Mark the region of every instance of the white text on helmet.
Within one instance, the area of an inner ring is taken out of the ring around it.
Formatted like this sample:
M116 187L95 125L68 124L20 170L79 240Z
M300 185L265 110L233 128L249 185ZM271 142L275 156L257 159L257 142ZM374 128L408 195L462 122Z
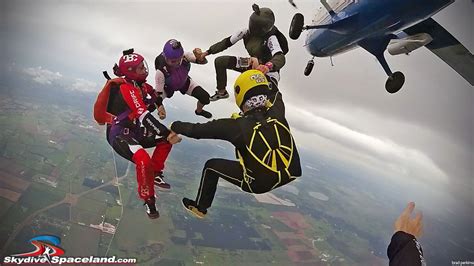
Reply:
M125 63L128 62L132 62L137 60L138 56L135 54L127 54L129 55L124 55L123 58Z
M255 80L256 83L265 83L265 77L263 75L259 74L255 74L251 76L250 75L250 79Z

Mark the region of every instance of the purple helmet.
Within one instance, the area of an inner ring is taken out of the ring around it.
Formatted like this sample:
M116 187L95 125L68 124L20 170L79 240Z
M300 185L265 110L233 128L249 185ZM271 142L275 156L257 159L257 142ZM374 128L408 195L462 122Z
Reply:
M184 52L183 48L180 42L174 39L169 39L165 44L163 50L163 55L164 55L166 59L178 59L182 57L184 53Z

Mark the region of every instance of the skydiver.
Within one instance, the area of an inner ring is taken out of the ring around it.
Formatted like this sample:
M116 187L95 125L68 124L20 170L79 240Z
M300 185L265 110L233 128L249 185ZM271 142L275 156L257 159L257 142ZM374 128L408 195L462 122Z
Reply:
M278 84L280 77L279 72L286 62L285 55L288 51L288 43L286 38L278 29L274 24L275 20L274 14L270 8L261 8L257 5L253 3L252 7L254 11L249 18L249 24L248 28L243 29L213 45L206 51L201 53L196 53L196 58L203 60L207 55L216 54L232 46L238 41L243 39L245 47L251 57L220 56L215 59L215 63L217 87L216 93L210 97L211 101L228 98L230 94L226 91L227 77L226 69L231 69L239 72L243 72L250 69L257 69L267 75L272 83Z
M192 52L185 52L180 42L174 39L171 39L166 42L161 53L155 58L155 67L156 71L155 78L155 88L158 93L158 99L159 103L158 112L161 119L166 118L166 112L162 102L164 98L171 98L176 91L192 96L198 100L195 114L210 119L213 115L202 108L209 103L210 95L188 75L191 65L190 63L202 64L206 64L207 60L201 56L198 60Z
M94 116L97 120L96 113L100 113L102 101L109 102L107 108L112 113L109 117L107 122L107 141L120 156L135 163L139 197L143 200L146 207L146 212L149 218L154 219L158 218L159 214L155 204L154 177L162 172L164 163L173 145L182 139L159 122L151 113L155 107L156 96L152 86L147 83L148 69L145 59L139 54L129 50L119 59L119 64L114 67L114 73L121 78L109 80L106 86L110 86L111 83L119 84L119 89L114 97L104 96L105 88L99 95L94 108ZM145 149L155 147L152 157L149 156Z
M285 110L281 95L274 87L270 87L265 75L260 70L249 70L242 73L236 80L234 86L235 101L241 112L241 116L233 116L233 118L214 120L203 124L175 121L171 126L171 131L196 139L219 139L231 142L236 148L239 161L218 158L210 159L205 163L197 196L194 200L183 198L182 202L185 208L197 217L202 218L206 215L208 209L211 205L215 194L219 177L239 187L246 192L259 194L267 192L295 180L302 172L298 152L285 117Z

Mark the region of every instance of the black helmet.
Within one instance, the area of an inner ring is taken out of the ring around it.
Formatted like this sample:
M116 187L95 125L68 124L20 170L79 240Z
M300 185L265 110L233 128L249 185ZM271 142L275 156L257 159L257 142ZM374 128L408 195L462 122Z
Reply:
M274 15L271 9L267 8L259 8L258 4L253 4L252 7L254 11L250 17L249 22L249 29L251 34L254 35L258 35L262 36L272 30L274 25L275 19Z

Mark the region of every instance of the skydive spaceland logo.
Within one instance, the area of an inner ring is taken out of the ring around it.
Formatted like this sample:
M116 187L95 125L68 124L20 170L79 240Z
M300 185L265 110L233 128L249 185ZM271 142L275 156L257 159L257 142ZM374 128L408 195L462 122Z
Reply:
M65 252L63 249L59 247L61 241L59 237L50 235L41 235L33 238L29 241L34 247L35 245L35 250L30 252L12 255L4 258L4 263L18 263L16 264L25 263L52 263L52 258L62 256Z
M29 241L35 248L35 250L30 252L6 256L3 261L4 264L61 264L65 263L70 264L82 264L86 263L103 264L136 264L136 258L116 258L115 256L107 257L97 257L93 256L85 257L59 257L66 252L59 246L61 242L59 237L51 235L41 235L33 238Z

